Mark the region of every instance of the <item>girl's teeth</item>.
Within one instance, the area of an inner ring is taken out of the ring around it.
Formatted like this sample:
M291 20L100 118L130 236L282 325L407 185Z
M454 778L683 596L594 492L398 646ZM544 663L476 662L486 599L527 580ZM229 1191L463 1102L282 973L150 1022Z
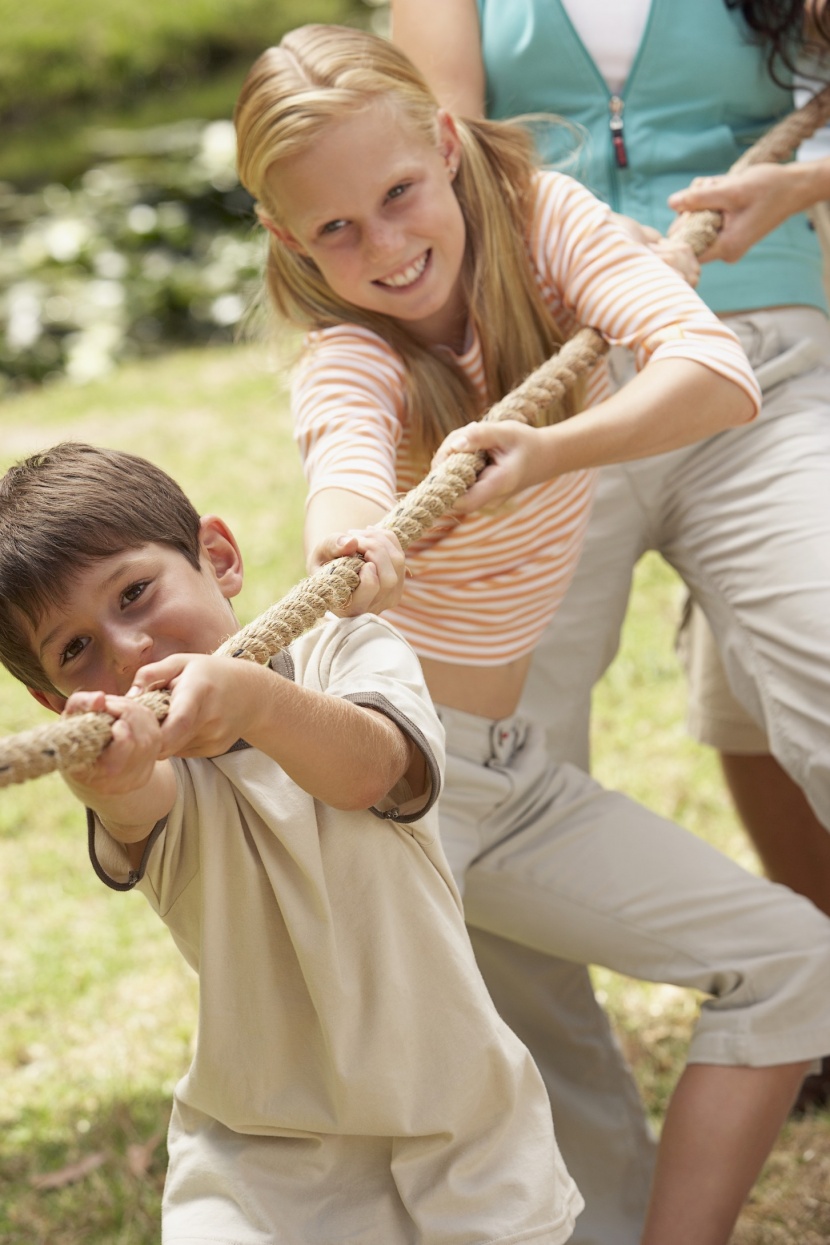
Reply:
M379 282L381 284L397 288L401 288L413 283L424 271L427 261L428 256L425 254L400 273Z

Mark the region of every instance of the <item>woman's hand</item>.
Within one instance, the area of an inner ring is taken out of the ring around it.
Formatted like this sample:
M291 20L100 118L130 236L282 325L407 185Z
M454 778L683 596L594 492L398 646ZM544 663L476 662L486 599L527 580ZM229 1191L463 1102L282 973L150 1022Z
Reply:
M676 212L688 212L707 209L722 212L723 224L716 240L699 259L704 263L719 259L731 264L738 261L760 240L790 217L816 201L810 198L806 183L812 172L810 164L760 164L736 173L695 179L687 189L672 194L667 201ZM673 237L680 228L680 222L675 220L669 230L669 238Z
M316 544L307 560L311 572L339 557L358 555L363 557L365 565L360 572L359 585L347 606L338 611L342 617L350 617L369 612L378 614L398 604L403 593L406 571L405 557L397 537L386 529L371 526L361 529L352 529L345 533L331 533Z

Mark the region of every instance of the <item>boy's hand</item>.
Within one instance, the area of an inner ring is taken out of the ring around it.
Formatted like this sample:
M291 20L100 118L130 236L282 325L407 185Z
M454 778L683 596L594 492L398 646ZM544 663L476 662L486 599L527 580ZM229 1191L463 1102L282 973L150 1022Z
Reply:
M472 487L456 501L454 508L456 512L467 514L485 507L489 510L497 509L518 492L539 481L538 468L538 443L540 430L513 419L498 422L471 423L450 433L436 452L432 462L432 468L439 466L451 453L484 451L490 460Z
M260 672L250 662L199 654L175 654L158 662L140 667L127 699L148 691L169 688L172 694L169 712L160 729L160 760L172 757L211 757L221 755L244 736L258 703L258 686L252 686L253 677L260 677Z
M366 563L360 573L360 582L348 605L338 612L344 617L353 617L366 612L379 613L398 604L403 592L406 571L405 556L395 535L386 529L371 526L363 529L331 534L317 544L309 557L309 568L313 571L328 562L340 557L358 554L363 556Z
M113 716L112 740L93 764L65 774L68 783L77 796L89 806L99 808L102 798L126 796L145 788L152 778L161 749L161 728L154 715L147 707L127 698L107 695L102 692L75 692L68 698L64 711L65 715L93 712L105 712Z

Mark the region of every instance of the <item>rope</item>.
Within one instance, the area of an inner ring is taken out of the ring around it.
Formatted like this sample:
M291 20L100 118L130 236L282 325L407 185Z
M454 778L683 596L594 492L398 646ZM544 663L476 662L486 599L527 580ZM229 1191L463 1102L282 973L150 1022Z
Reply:
M362 559L350 557L333 560L294 587L282 599L222 644L216 655L241 658L264 664L317 622L327 611L346 605L358 583ZM94 762L110 741L113 720L107 713L69 716L0 741L0 787L22 782L56 770L80 770ZM484 420L522 419L534 423L536 413L563 399L572 387L609 349L599 332L583 327L550 359L485 414ZM379 525L396 534L404 550L431 527L471 485L485 464L484 455L460 453L452 456L399 501ZM787 160L800 143L830 119L830 85L799 109L783 119L738 159L729 172L739 172L755 164ZM721 213L706 211L682 214L679 236L699 255L714 241L721 224ZM170 693L151 692L138 697L162 722L169 709Z

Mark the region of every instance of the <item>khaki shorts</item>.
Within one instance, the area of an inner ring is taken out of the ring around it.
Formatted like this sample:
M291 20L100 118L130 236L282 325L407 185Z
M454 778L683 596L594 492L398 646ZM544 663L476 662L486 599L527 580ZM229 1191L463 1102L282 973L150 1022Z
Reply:
M769 754L769 746L766 734L732 694L711 630L701 609L688 597L677 637L677 650L688 679L687 728L693 739L727 754Z
M830 201L824 201L813 206L808 214L816 231L821 248L823 261L823 275L826 294L830 303Z

